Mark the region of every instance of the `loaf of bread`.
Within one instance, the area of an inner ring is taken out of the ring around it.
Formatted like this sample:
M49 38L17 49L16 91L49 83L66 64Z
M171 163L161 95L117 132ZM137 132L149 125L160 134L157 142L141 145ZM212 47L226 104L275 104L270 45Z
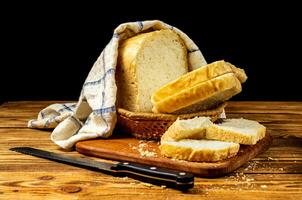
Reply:
M184 139L179 141L170 141L162 142L160 146L160 150L162 155L182 160L201 162L205 161L212 162L221 160L232 157L232 156L236 155L239 150L240 145L236 143L229 142L225 142L210 140L198 140Z
M151 94L157 89L183 75L188 72L187 51L183 42L177 34L170 30L159 30L140 34L124 41L120 44L117 69L116 77L118 89L118 106L134 112L152 112Z
M233 96L237 94L242 90L240 82L234 73L226 73L224 74L206 81L194 84L190 87L183 88L181 91L157 101L152 98L152 102L154 106L152 111L156 113L171 113L178 114L189 113L212 108L225 101L229 99ZM197 79L197 77L193 79Z
M208 117L195 117L197 118L182 120L176 120L168 129L164 134L161 139L162 142L169 141L178 141L182 139L206 139L224 141L238 143L248 145L254 145L265 136L266 128L258 122L250 120L242 119L225 119L220 123L212 123Z

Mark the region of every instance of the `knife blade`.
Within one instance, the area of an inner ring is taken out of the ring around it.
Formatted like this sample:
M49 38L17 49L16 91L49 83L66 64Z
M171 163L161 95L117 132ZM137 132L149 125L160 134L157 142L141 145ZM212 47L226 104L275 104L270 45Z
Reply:
M151 183L156 185L165 186L180 190L187 190L194 187L194 175L190 173L151 166L134 163L125 161L126 162L109 163L96 161L89 159L65 155L56 153L34 148L28 147L14 147L9 150L46 159L79 167L89 169L95 171L101 172L115 176L123 177L124 176L130 177L141 181Z

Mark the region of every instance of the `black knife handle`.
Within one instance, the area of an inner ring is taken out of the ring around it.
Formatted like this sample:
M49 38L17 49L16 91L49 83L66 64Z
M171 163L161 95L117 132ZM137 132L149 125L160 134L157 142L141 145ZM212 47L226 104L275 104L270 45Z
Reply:
M171 187L182 190L186 190L192 188L194 185L194 175L190 173L166 169L153 166L150 166L127 162L121 162L117 164L111 169L115 170L116 174L122 176L128 176L142 181L151 183L157 185L164 185L168 187Z

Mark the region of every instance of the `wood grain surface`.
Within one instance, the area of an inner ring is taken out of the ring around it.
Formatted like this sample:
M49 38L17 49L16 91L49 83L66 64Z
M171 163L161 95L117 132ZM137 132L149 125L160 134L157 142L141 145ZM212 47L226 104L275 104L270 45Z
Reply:
M84 157L76 152L65 152L52 143L49 138L51 130L33 130L26 127L28 120L36 117L38 112L53 101L27 102L7 102L0 106L0 199L121 199L203 199L278 199L301 199L302 193L302 102L229 102L226 111L228 117L242 117L259 121L267 127L274 138L273 143L269 150L261 154L232 173L219 178L195 178L195 185L193 189L185 193L171 189L145 184L129 178L119 178L58 163L12 152L9 148L17 146L29 146L64 154ZM90 159L101 160L97 158Z
M124 134L120 133L121 129L117 132L114 132L114 135L109 139L100 139L78 142L76 145L76 151L85 155L122 161L126 161L160 167L181 171L189 172L201 177L219 177L227 174L233 171L269 148L272 142L272 138L268 131L265 138L253 145L241 145L238 153L233 157L216 162L192 162L172 159L165 157L160 154L159 145L158 141L142 141Z

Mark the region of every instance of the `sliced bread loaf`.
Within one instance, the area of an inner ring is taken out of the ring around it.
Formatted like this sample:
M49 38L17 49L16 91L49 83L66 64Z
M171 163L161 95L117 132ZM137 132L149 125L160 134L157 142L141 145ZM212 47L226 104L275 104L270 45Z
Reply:
M241 83L245 82L247 78L247 77L243 69L240 69L236 67L230 63L223 60L220 60L203 66L180 77L158 89L152 94L151 99L152 103L155 103L184 90L188 88L192 87L198 84L209 80L217 77L224 74L229 73L234 73Z
M152 101L153 105L152 111L156 113L171 113L178 114L194 112L211 108L229 99L233 96L237 94L242 90L240 81L237 78L234 73L227 73L212 79L196 84L192 87L185 88L179 92L165 98L160 101Z
M183 139L201 139L199 138L231 142L249 145L255 144L265 136L266 128L258 122L250 120L242 119L224 119L222 123L215 124L210 121L208 117L197 117L197 118L182 120L176 120L169 128L164 134L161 139L162 142L169 141L177 141Z
M170 141L162 142L160 146L161 154L165 156L174 158L182 160L195 161L200 162L205 161L210 162L222 160L236 155L239 150L240 145L236 143L216 141L210 140L198 140L185 139L178 141Z
M118 89L118 106L134 112L152 112L151 94L157 89L188 72L187 55L187 51L183 42L177 34L170 30L159 30L140 34L124 41L120 44L116 77Z

